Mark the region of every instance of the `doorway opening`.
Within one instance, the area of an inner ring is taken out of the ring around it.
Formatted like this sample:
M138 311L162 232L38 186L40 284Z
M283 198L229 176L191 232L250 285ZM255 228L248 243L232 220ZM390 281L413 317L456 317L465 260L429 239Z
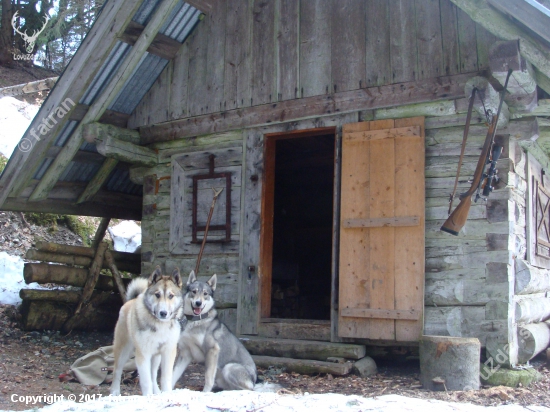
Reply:
M263 194L262 259L262 276L262 318L330 320L333 224L335 145L335 128L324 128L305 132L295 132L287 134L266 136L265 155L265 182Z

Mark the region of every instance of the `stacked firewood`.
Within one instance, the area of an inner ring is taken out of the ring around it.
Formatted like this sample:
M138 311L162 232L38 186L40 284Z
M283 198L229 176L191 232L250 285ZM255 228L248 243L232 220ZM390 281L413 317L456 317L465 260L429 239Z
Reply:
M112 330L116 322L119 310L124 301L124 291L132 276L140 273L140 254L135 254L108 250L107 243L102 242L95 248L63 245L38 241L35 249L29 249L26 254L26 259L44 263L26 263L24 269L24 278L26 283L52 284L62 286L58 289L39 290L35 289L22 289L19 294L23 301L21 308L22 321L24 330L61 330L67 333L73 329L96 330ZM122 276L120 271L128 273Z

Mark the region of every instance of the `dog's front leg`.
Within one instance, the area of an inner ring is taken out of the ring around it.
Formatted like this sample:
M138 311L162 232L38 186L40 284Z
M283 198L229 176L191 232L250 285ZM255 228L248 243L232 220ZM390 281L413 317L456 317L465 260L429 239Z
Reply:
M152 358L151 354L146 354L142 353L139 349L136 349L136 364L138 371L140 384L143 396L147 396L153 394L152 381L152 372L151 370Z
M217 369L218 360L220 349L218 345L216 344L207 351L205 362L206 369L205 374L205 384L202 392L211 392L214 385Z
M161 389L163 392L167 392L171 391L173 387L172 382L173 378L172 378L174 370L174 363L176 358L177 350L177 346L173 346L172 348L167 348L165 352L162 356L161 365L162 372L161 373Z
M152 363L151 376L153 388L153 393L156 394L160 393L160 390L157 381L157 377L159 368L161 361L161 354L157 354L152 357L151 361Z
M180 347L180 352L176 359L174 366L172 377L172 384L171 388L173 389L179 379L185 371L187 367L192 361L192 357L190 352L184 348ZM164 369L162 373L164 374Z

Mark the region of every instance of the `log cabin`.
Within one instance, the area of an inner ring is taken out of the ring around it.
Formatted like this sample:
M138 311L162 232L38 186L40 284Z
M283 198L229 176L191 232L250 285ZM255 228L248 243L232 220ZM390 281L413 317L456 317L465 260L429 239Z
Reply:
M214 190L223 189L214 209L199 273L201 277L218 274L217 302L220 315L235 333L275 356L306 357L322 346L337 354L339 348L351 348L346 357L362 357L369 346L415 347L423 335L479 338L487 359L504 351L509 366L526 363L550 344L550 178L546 175L550 165L550 10L535 0L166 0L109 0L14 152L0 178L0 210L64 213L140 220L142 225L141 269L144 275L160 264L167 272L176 267L187 273L195 267ZM456 237L442 231L457 170L472 87L478 87L457 190L467 191L488 131L487 110L496 111L508 69L512 69L495 140L504 148L497 165L499 180L487 199L472 203L467 223Z

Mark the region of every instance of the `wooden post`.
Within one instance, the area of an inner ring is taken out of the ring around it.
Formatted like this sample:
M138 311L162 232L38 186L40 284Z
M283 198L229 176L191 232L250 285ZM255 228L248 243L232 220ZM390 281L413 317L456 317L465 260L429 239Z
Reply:
M82 292L81 302L77 306L74 313L64 324L62 330L67 333L70 332L79 320L79 316L83 306L88 306L89 302L98 279L103 262L105 253L108 247L107 243L103 242L98 245L97 251L89 271L88 278Z
M420 341L420 366L421 370L420 379L421 383L425 389L437 391L458 390L476 390L480 388L480 341L476 338L463 338L443 336L429 336L423 335Z
M108 226L110 222L111 218L102 218L99 225L97 229L91 246L93 249L97 249L100 243L103 239L107 230Z
M106 250L105 255L105 259L107 263L112 274L113 278L121 296L123 303L127 302L125 287L122 278L116 266L114 259L110 250Z

